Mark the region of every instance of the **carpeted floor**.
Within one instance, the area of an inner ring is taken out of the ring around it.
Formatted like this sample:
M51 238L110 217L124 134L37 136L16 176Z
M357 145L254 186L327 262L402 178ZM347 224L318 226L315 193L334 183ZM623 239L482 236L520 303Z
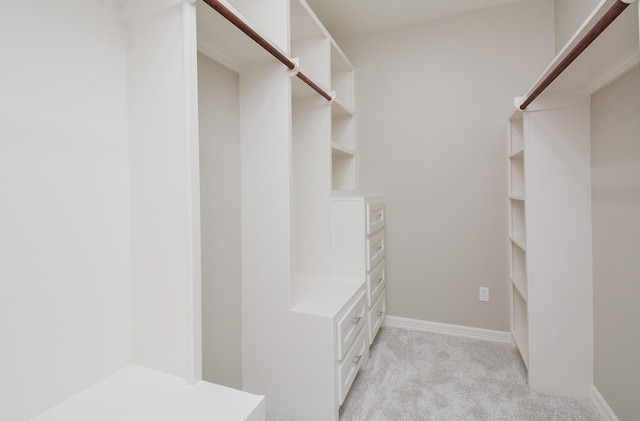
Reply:
M526 372L515 350L508 344L384 327L371 348L370 362L358 375L340 412L340 421L383 421L418 420L459 421L482 420L599 421L600 417L589 401L540 394L530 391L526 384Z
M492 421L496 420L521 421L600 421L600 417L589 401L540 394L530 391L526 384L526 372L515 350L508 344L393 328L383 327L371 348L370 362L359 373L340 411L340 421ZM266 421L290 421L269 414Z

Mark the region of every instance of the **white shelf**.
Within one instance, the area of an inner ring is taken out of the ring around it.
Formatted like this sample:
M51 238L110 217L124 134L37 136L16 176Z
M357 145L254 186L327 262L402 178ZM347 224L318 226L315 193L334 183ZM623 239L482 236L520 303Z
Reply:
M290 32L291 56L299 59L300 67L300 71L326 91L330 90L325 88L331 84L330 55L330 36L322 24L305 2L301 0L292 0L290 3L290 19L291 23ZM310 95L314 92L311 88L306 88Z
M525 302L528 302L527 281L525 276L516 276L511 278L512 282L513 285L515 289L520 295Z
M346 154L341 151L332 148L332 190L343 190L350 191L355 190L355 156Z
M524 126L523 113L520 111L516 111L509 120L508 129L509 142L508 143L510 158L518 157L524 149Z
M511 242L517 246L524 251L526 251L526 240L524 237L520 236L511 236L510 238Z
M355 150L351 148L347 147L344 146L337 143L332 142L331 146L334 153L345 154L343 155L354 156L355 154Z
M519 294L513 294L513 310L512 333L515 342L526 368L528 368L529 361L528 320L528 311L527 304Z
M523 196L509 196L509 199L515 201L525 201L525 197Z
M509 195L515 197L524 197L525 189L525 174L523 154L512 157L509 162L510 179L509 182Z
M515 331L512 332L515 344L519 352L526 369L528 369L528 343L527 345L528 337L524 331Z
M332 72L353 71L353 65L341 49L333 39L331 41L331 66Z
M340 100L342 98L336 97L332 103L331 110L332 116L336 117L337 116L347 116L352 117L354 114L354 110Z
M303 277L296 277L294 280L294 304L289 311L301 313L333 318L355 294L358 289L363 288L365 280L352 280L325 278Z
M524 250L512 243L511 246L511 269L510 271L512 278L518 277L522 277L526 276L526 256Z
M331 38L321 22L313 12L305 1L295 0L290 1L290 12L291 24L290 31L292 40L311 38Z
M525 228L526 226L525 214L524 201L512 201L510 204L510 235L516 238L525 238L526 232Z
M348 108L353 109L354 105L354 82L353 67L342 51L332 39L331 46L331 84L332 90L336 92L337 99Z
M514 152L509 155L509 159L520 159L523 157L524 149L520 149Z

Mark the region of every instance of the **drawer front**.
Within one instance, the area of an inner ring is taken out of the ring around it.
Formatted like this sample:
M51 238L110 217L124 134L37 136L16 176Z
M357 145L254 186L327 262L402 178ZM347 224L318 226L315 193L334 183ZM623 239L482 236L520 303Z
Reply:
M383 290L381 294L378 298L374 305L371 309L368 314L369 338L369 343L371 344L375 338L383 322L386 315L386 290Z
M385 210L383 201L377 201L375 202L367 203L366 207L367 223L367 235L370 235L383 228L385 224Z
M385 261L384 258L372 272L368 274L367 279L367 304L370 308L374 304L382 292L386 285L386 278Z
M357 337L352 348L350 349L345 358L338 366L338 390L339 404L341 406L360 368L368 359L368 335L366 329L363 329Z
M385 250L384 231L382 231L366 239L367 263L367 271L371 271L385 256Z
M359 333L367 322L366 310L365 293L360 291L358 298L338 321L337 324L337 351L338 360L342 360L347 351L356 338Z

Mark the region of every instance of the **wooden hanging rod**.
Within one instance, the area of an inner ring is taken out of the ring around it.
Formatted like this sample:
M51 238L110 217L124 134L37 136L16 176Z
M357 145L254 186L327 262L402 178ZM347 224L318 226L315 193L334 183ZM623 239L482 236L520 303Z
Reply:
M561 61L556 66L533 90L519 107L521 110L525 110L563 71L605 30L629 5L633 0L628 3L622 0L617 0L611 7L595 24L582 38L573 48L565 58Z
M301 72L298 72L296 76L328 101L332 101L332 96L321 88L315 83L305 75Z
M203 0L203 1L254 41L292 71L296 68L296 63L285 55L235 14L218 0ZM296 76L305 83L322 96L329 101L333 100L332 96L325 91L300 71L297 71Z

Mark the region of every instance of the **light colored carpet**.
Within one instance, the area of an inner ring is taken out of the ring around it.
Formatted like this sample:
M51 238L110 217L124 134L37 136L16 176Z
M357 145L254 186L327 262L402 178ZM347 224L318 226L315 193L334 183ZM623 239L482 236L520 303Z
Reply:
M416 420L459 421L483 420L536 421L600 421L600 417L589 401L540 394L530 391L526 384L526 373L518 354L509 344L462 338L446 335L419 332L383 327L372 347L369 364L359 373L340 412L340 421L412 421Z

